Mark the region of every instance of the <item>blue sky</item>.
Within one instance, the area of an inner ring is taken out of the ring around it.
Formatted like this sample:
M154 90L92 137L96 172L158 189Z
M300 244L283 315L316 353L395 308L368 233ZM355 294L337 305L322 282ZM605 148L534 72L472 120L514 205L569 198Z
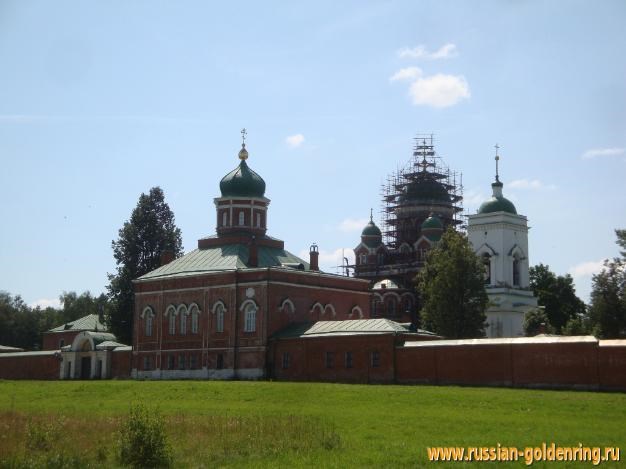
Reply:
M604 258L618 255L613 228L626 227L626 59L625 1L479 1L315 2L93 1L4 1L0 2L0 219L0 289L21 295L29 304L52 304L63 290L102 292L115 267L110 244L136 204L139 194L161 185L181 229L186 252L194 248L199 237L215 232L214 202L221 177L237 165L241 127L248 128L249 165L265 178L270 199L269 234L284 239L288 250L303 255L313 241L320 245L322 265L331 272L340 261L341 250L355 247L371 206L380 210L380 186L387 174L408 161L415 133L434 133L439 154L449 166L463 173L467 209L471 214L490 193L494 170L494 143L500 144L503 191L530 220L530 264L544 263L560 274L573 273L579 294L587 301L592 276Z

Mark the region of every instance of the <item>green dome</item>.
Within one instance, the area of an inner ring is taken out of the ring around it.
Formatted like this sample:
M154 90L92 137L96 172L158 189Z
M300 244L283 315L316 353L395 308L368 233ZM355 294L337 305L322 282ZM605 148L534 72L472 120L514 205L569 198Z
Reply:
M405 192L400 196L400 200L405 201L432 202L441 202L450 203L450 197L448 192L444 185L435 179L427 178L423 178L423 179L411 182L406 185Z
M493 197L482 203L478 211L479 214L491 213L496 212L501 212L501 211L513 214L517 214L516 208L513 203L504 197Z
M421 225L421 230L428 229L439 229L443 230L443 224L439 218L435 215L431 214Z
M259 198L264 196L266 186L265 182L258 174L248 167L246 161L242 158L239 166L222 178L220 185L220 190L223 197L254 197ZM247 157L247 151L245 156Z
M362 232L362 236L382 236L382 234L380 230L372 220L370 220L363 230Z

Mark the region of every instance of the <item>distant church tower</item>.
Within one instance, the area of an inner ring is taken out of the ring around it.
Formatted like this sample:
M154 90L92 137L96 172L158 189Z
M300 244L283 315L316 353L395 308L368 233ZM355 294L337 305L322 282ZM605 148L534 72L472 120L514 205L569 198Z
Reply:
M493 195L479 207L478 214L470 215L468 219L468 233L469 239L476 253L482 260L486 268L485 281L487 293L491 304L486 312L488 326L486 330L487 337L512 337L523 336L523 322L525 313L537 307L537 300L529 289L528 231L527 218L522 215L518 215L514 204L502 195L503 183L499 180L498 167L498 145L496 145L496 174L495 181L492 185Z

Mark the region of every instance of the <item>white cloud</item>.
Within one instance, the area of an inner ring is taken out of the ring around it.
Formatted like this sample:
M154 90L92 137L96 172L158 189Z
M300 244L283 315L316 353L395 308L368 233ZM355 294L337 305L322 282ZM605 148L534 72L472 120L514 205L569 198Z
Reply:
M591 279L593 275L601 272L604 266L604 259L596 261L589 261L580 263L570 268L568 272L573 278L577 294L584 301L588 303L590 301L591 289L592 284Z
M285 140L285 141L289 147L293 148L297 148L298 147L303 143L305 139L303 135L301 134L294 134L296 135L288 136Z
M626 148L619 148L615 147L613 148L601 148L591 149L587 151L582 155L582 159L591 159L599 157L607 157L618 156L622 155L626 153Z
M49 299L43 298L29 304L30 307L33 308L39 307L42 309L48 308L46 307L60 308L61 306L60 302L58 298Z
M423 45L419 45L411 49L411 48L406 47L398 51L398 56L401 58L424 59L445 59L454 57L458 55L456 45L451 43L449 43L444 45L434 52L428 52L427 48Z
M604 259L597 261L590 261L581 263L574 266L569 269L568 272L575 279L579 279L583 277L590 277L594 274L598 273L603 269L604 263Z
M409 91L413 104L417 106L421 105L425 105L437 108L442 108L451 106L456 104L461 100L471 97L468 83L463 76L458 76L442 74L437 74L429 77L418 78L410 86Z
M413 80L418 78L422 76L422 70L418 67L413 66L398 70L389 80L392 82L397 81Z
M346 232L350 232L361 231L365 226L369 220L364 218L362 219L357 219L347 218L342 220L338 226L339 231Z
M528 180L530 179L518 179L512 181L507 184L508 187L513 188L521 189L538 190L548 189L549 190L555 190L556 186L552 184L547 185L536 179Z

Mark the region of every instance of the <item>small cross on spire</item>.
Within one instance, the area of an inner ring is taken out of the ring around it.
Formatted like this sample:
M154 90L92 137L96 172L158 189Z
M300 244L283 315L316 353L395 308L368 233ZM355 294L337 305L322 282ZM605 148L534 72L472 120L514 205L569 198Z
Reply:
M496 182L499 182L499 178L498 163L500 158L498 153L500 146L496 143L495 147L496 151L495 159L496 163Z
M245 146L245 141L247 133L246 129L244 127L241 131L242 139L242 146L246 147Z
M373 222L373 208L370 208L370 222Z

